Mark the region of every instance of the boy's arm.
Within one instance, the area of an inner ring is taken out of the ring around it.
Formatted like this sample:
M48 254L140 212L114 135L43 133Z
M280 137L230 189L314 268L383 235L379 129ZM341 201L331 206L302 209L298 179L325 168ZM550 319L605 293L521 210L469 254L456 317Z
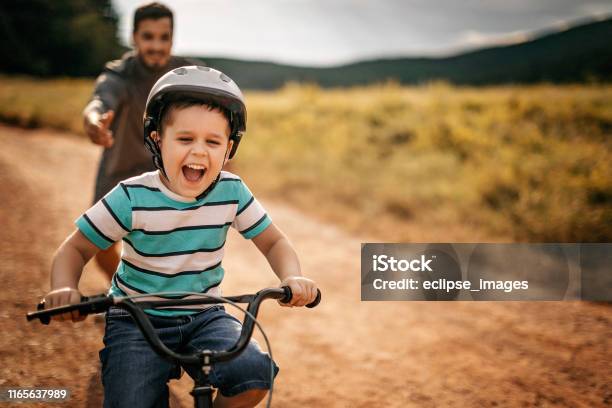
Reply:
M308 278L302 277L299 261L296 253L293 247L285 235L272 223L262 232L252 239L254 243L262 254L266 257L270 265L275 273L281 281L280 286L290 286L293 296L292 300L289 304L279 303L284 306L303 306L312 302L316 298L317 288L316 283Z
M75 230L62 244L56 252L53 260L51 274L51 290L45 297L45 307L48 308L79 302L81 297L78 287L79 280L84 266L100 249L86 238L79 230ZM70 315L67 313L53 318L61 321L68 320L77 321L85 319L75 311Z

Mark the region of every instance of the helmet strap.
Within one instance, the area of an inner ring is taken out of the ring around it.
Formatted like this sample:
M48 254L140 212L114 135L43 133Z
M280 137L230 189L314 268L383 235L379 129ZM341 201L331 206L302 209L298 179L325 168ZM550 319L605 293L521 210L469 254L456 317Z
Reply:
M163 109L160 109L158 117L156 121L156 132L158 136L158 140L152 140L155 146L154 153L153 151L154 157L154 163L161 172L166 179L169 180L164 168L161 153L161 149L159 145L159 139L161 139L161 117ZM149 136L150 138L150 133Z

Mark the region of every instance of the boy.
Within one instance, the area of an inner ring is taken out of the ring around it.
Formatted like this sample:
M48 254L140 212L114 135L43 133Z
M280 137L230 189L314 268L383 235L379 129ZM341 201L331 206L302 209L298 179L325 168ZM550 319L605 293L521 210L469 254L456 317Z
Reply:
M190 66L176 69L166 74L153 86L145 107L145 143L153 155L157 171L124 180L76 221L77 229L59 248L54 258L51 275L51 292L44 298L49 308L79 301L78 282L84 265L98 251L121 239L124 243L121 262L112 280L111 294L127 295L168 291L199 292L217 295L224 272L221 263L226 235L230 225L255 244L267 259L283 285L290 286L293 292L292 306L304 306L316 298L316 284L301 276L297 255L289 242L273 223L239 177L220 169L234 155L246 126L246 110L241 92L235 83L221 72L205 67ZM106 406L150 407L168 403L167 381L181 370L157 356L143 340L142 334L125 311L112 307L108 312L104 341L105 347L100 353ZM219 305L197 310L189 309L177 307L147 311L157 332L169 347L182 350L205 349L227 349L236 341L241 325ZM247 350L235 360L213 366L210 379L218 390L215 407L252 407L264 398L269 388L269 358L253 340ZM80 316L65 314L58 319L82 320ZM145 299L159 299L163 296L150 296Z

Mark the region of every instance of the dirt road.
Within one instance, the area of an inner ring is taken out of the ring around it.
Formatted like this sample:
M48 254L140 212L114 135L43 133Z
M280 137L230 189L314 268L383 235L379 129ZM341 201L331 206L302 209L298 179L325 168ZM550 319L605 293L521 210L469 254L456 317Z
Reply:
M325 301L315 310L279 308L273 301L261 308L262 323L272 341L273 353L281 369L275 385L274 407L337 407L492 407L499 406L600 407L612 405L612 306L577 302L438 303L432 302L360 302L359 244L368 238L349 236L333 226L327 226L279 203L262 200L275 221L291 238L301 256L304 273L319 282ZM53 252L73 227L73 221L89 204L99 150L81 138L46 130L29 131L0 127L0 226L0 274L3 286L0 326L0 387L14 386L67 387L73 392L69 402L60 406L100 406L101 388L97 374L103 326L92 318L76 325L69 323L46 326L26 322L24 315L49 288L48 272ZM228 243L223 290L228 294L250 292L277 282L263 259L249 242L232 233ZM89 264L83 276L82 293L91 294L104 291L107 284L95 268ZM178 396L191 386L186 376L171 386ZM182 395L176 403L190 406L190 397Z

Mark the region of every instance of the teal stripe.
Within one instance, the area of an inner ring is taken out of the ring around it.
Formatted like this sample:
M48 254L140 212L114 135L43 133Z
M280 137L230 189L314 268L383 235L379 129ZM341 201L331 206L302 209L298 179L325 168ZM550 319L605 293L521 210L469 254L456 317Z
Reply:
M108 194L103 198L112 210L113 216L118 218L122 228L127 230L131 229L132 221L132 206L129 198L121 187L117 186Z
M208 308L212 305L202 305L202 309L196 310L180 310L172 311L168 310L146 309L145 310L146 313L151 315L158 316L181 316L190 315L201 312ZM197 307L196 305L192 307Z
M121 297L125 296L125 294L121 292L121 291L113 282L109 290L109 295L111 295L115 297Z
M225 226L217 229L190 230L178 231L163 235L148 235L140 231L133 231L126 237L133 245L134 249L145 254L158 255L186 251L199 251L220 248L224 243L228 232L229 226Z
M145 311L147 314L159 316L177 316L188 315L196 313L208 307L208 305L197 311L187 310L179 310L175 311L173 310L169 311L165 310L145 309ZM126 296L116 285L113 278L111 287L109 290L109 294L113 296L120 297ZM119 267L120 271L122 267L122 263L121 262Z
M170 317L175 316L182 316L191 315L196 313L198 312L192 311L187 311L173 312L161 311L153 309L147 309L143 310L149 315L158 316Z
M244 238L249 239L251 239L255 237L265 230L271 223L271 219L266 214L264 220L254 228L242 234Z
M82 214L75 222L78 229L95 245L100 249L104 250L110 247L113 243L112 241L110 242L99 234L95 230Z
M237 185L242 184L241 182L222 182L217 184L213 190L205 199L200 201L187 203L173 200L160 191L152 191L145 188L135 187L130 188L129 184L125 186L129 189L133 207L170 207L174 209L183 209L198 206L204 203L233 200L236 200L236 193Z
M143 273L126 265L122 262L118 273L120 278L127 284L145 293L176 291L203 292L206 288L218 283L223 279L224 274L224 270L222 266L198 274L163 277Z
M219 182L215 187L210 193L206 200L209 201L222 201L232 199L236 199L236 192L240 187L243 183L240 181L227 181L225 182Z
M128 226L124 225L122 220L116 215L114 210L113 209L106 200L107 199L103 198L102 197L101 202L107 210L109 213L122 229L127 232L130 232L130 228ZM130 215L131 217L131 212Z

